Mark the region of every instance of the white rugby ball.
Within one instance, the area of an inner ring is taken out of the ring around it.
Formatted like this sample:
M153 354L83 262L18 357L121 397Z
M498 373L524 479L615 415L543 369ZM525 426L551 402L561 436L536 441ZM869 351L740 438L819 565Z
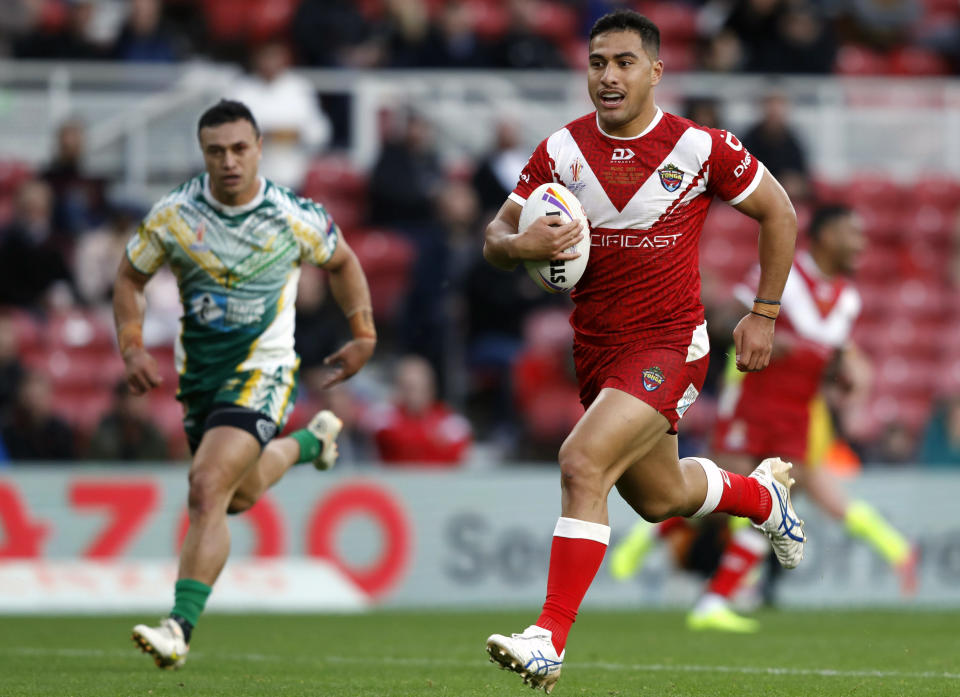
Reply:
M578 258L571 260L526 261L525 265L530 276L542 289L552 293L569 292L582 277L589 259L590 245L590 232L588 220L582 205L572 192L560 184L548 183L537 187L527 198L522 210L517 230L522 233L537 219L543 216L556 216L562 225L574 219L580 220L583 226L581 242L564 251L581 253Z

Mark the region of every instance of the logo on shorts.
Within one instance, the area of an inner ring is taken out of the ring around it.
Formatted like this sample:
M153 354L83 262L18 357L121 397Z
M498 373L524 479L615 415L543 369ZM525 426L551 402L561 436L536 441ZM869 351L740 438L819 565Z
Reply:
M256 423L256 429L261 440L261 441L266 442L272 439L276 433L277 429L277 425L273 422L265 419L258 419Z
M643 387L649 392L651 392L659 388L665 380L665 377L662 371L659 367L653 367L642 370Z
M683 181L684 175L683 171L672 164L668 164L658 171L661 183L668 192L673 192L677 190Z

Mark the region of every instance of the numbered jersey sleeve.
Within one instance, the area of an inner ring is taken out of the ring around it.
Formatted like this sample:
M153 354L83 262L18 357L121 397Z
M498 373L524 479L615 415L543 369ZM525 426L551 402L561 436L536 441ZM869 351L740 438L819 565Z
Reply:
M711 153L707 188L709 192L732 205L740 203L748 197L759 185L764 173L764 167L756 158L752 156L739 139L729 131L713 129L709 129L713 140Z
M137 230L126 245L126 254L132 266L138 271L146 275L152 275L165 263L167 254L163 242L163 227L161 219L165 213L165 209L155 210L143 220Z
M555 174L555 165L547 150L547 139L538 145L521 172L517 186L509 196L509 199L522 206L531 192L540 185L559 181Z

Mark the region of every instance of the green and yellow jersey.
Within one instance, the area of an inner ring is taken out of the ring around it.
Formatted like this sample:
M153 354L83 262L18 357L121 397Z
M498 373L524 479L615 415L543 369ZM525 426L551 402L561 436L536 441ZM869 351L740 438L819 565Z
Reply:
M249 203L237 207L222 204L212 197L206 173L184 183L156 204L126 246L127 257L135 269L150 276L167 262L177 278L183 310L180 333L174 350L179 379L178 397L192 411L194 405L225 401L261 411L282 426L295 394L298 358L294 350L294 306L302 261L321 266L333 256L341 234L325 208L261 177L259 194Z

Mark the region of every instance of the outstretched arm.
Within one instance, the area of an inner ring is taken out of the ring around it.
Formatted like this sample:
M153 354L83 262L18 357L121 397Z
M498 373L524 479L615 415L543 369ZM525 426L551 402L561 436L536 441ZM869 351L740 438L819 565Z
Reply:
M576 220L560 225L546 216L536 219L523 233L517 233L522 207L508 198L486 229L483 253L485 258L491 265L504 270L512 270L520 261L533 260L570 260L579 257L579 253L568 253L563 251L582 240L582 224Z
M793 260L797 231L796 214L787 194L771 174L766 170L759 185L753 193L734 207L760 222L759 245L760 278L756 299L779 303ZM776 304L757 303L753 305L752 311L741 319L733 333L736 349L737 368L742 371L760 371L768 365L773 347L774 325L781 306Z
M162 383L155 359L143 348L142 329L146 306L144 288L151 277L138 271L124 254L122 259L114 286L113 299L114 315L119 348L125 364L125 378L132 393L141 395Z
M330 387L349 378L361 369L373 354L376 344L376 330L374 324L371 297L366 277L356 256L345 240L341 237L334 254L323 267L329 274L331 291L336 302L349 320L353 338L336 352L325 358L324 364L330 368L326 372L326 379L321 382L321 388Z

